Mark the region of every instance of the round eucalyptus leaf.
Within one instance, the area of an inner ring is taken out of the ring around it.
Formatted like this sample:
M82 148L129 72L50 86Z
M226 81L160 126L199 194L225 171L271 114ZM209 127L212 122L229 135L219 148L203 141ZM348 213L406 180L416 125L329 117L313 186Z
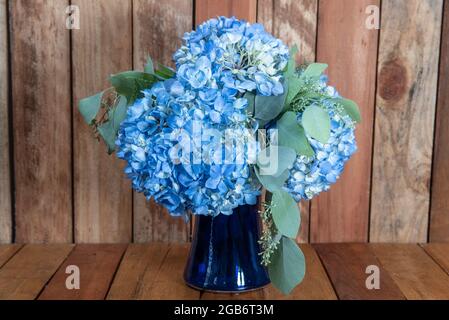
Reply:
M302 124L307 134L308 134L313 138L324 144L328 142L330 135L330 118L328 112L322 108L313 105L306 108L302 116Z
M296 115L294 112L289 111L284 114L277 122L279 145L291 148L295 150L299 155L310 156L314 156L314 151L310 145L304 131L304 128L298 123Z
M104 93L104 91L101 92L94 95L80 100L79 105L79 110L84 119L87 124L91 124L92 122L96 117L101 107L102 98Z
M276 177L280 176L281 174L292 166L297 156L295 150L287 147L272 145L265 149L260 152L257 158L257 163L259 170L259 175L266 175Z
M335 98L334 101L340 104L343 108L346 114L354 121L358 123L362 122L361 121L361 117L358 105L353 101L349 99L341 98Z
M304 255L294 240L286 237L282 237L278 249L276 250L268 267L269 275L273 285L285 295L289 294L303 279L306 271L305 260Z
M284 89L283 95L273 96L267 96L255 95L255 108L254 117L257 119L267 121L271 120L277 117L281 113L284 108L285 103L288 90L288 87L286 82L283 83Z
M286 170L276 177L268 175L260 175L256 167L255 173L259 181L267 190L271 192L280 191L284 185L289 176L289 172L290 171Z
M327 64L319 63L310 63L301 75L302 78L316 78L320 77L327 68L328 66Z
M290 194L282 190L279 190L274 192L271 200L272 208L273 219L276 226L280 233L285 236L291 238L296 238L297 236L300 225L300 213L299 206L291 196Z

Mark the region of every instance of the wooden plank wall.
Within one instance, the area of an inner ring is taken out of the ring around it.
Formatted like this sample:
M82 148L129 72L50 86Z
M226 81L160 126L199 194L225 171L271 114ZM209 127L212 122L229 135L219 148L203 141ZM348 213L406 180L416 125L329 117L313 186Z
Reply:
M132 9L130 0L100 0L96 1L84 0L73 0L72 4L78 6L81 14L80 29L72 31L73 108L74 148L74 196L75 242L128 242L132 240L132 193L129 181L123 172L124 163L114 156L109 156L104 145L99 143L94 139L91 130L84 122L77 108L79 100L96 92L103 90L109 86L107 75L132 68Z
M15 193L15 241L20 242L72 242L72 210L71 103L70 58L70 33L65 27L63 16L69 0L42 0L30 2L26 0L9 1L11 50L12 93L14 169Z
M435 140L433 160L433 166L431 202L430 236L430 240L434 242L449 242L449 197L447 196L449 193L449 133L449 65L449 2L445 1L444 6L443 27L441 39L442 41L441 45L438 95L438 99L436 115Z
M312 201L311 208L311 233L310 237L312 242L362 242L367 240L368 234L369 205L372 141L372 131L373 125L377 46L378 31L365 28L366 15L365 8L369 5L379 5L379 1L365 0L346 0L342 1L322 0L319 5L319 17L317 41L317 60L330 64L328 70L330 81L343 96L351 97L360 106L363 122L357 127L356 134L358 151L349 162L340 180L331 190Z
M439 52L441 36L442 0L409 0L405 1L386 0L382 1L382 29L380 37L378 65L378 76L373 173L370 239L375 242L423 242L427 240L428 230L432 152L434 133L434 123L437 89Z
M304 242L420 242L449 240L449 203L446 195L449 191L449 121L447 88L449 83L449 1L436 0L167 0L162 2L154 0L35 0L0 0L0 178L0 242L147 242L151 241L188 242L191 226L180 220L172 220L163 209L132 191L122 172L123 162L105 153L105 148L97 143L77 111L78 100L106 87L109 74L133 68L141 70L148 54L161 63L172 65L171 57L184 33L208 18L219 15L232 15L265 25L269 31L290 45L296 43L300 50L297 62L316 61L329 63L330 82L344 95L357 101L362 109L363 121L357 130L358 153L350 160L342 177L332 189L308 203L302 203L302 225L298 240ZM68 30L65 23L66 7L71 4L80 8L80 30ZM369 5L379 7L381 30L366 28L366 22L372 13Z
M9 119L9 103L8 62L8 42L7 5L5 0L0 0L0 150L3 150L0 153L0 243L9 243L12 239L12 223L11 180L10 169L11 171L10 160L10 146L9 127L8 123Z

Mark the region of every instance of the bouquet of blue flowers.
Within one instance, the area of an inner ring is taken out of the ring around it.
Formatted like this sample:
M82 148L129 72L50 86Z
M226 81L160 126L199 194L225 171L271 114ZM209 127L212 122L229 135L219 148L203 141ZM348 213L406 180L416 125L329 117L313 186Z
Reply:
M188 218L188 213L216 216L220 214L229 215L239 206L256 204L263 188L270 192L262 206L261 215L265 228L260 240L263 249L261 262L267 267L273 284L287 294L302 280L305 271L304 258L295 241L300 225L300 214L297 202L303 199L309 200L335 183L341 174L345 164L356 150L354 131L360 116L357 105L353 101L341 97L335 89L327 84L327 78L323 73L327 66L319 63L295 65L296 47L290 48L264 30L263 26L231 18L220 17L205 22L183 37L183 45L174 55L176 70L153 62L149 58L144 71L128 71L110 76L111 88L81 101L79 107L82 114L98 136L104 140L110 153L114 152L127 163L125 171L134 189L167 208L171 215Z

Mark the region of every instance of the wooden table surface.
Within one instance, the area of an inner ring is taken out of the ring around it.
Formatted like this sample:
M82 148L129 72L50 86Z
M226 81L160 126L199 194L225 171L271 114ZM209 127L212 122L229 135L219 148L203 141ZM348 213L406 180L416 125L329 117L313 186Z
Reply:
M183 270L188 254L189 244L172 244L153 243L149 244L98 244L0 245L0 299L257 299L297 299L301 300L322 299L449 299L449 244L327 244L301 245L306 257L307 269L304 281L288 296L284 296L271 286L258 291L236 295L207 293L194 290L185 285L182 278ZM80 267L80 290L67 290L65 284L68 275L65 268L71 264ZM370 265L378 266L380 273L380 289L367 290L365 282L368 276L365 269Z

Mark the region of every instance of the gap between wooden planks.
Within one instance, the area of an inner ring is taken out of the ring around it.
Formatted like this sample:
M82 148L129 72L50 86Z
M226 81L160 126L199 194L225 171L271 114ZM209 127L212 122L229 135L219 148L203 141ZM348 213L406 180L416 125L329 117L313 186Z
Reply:
M428 300L432 299L445 300L449 299L449 278L447 273L418 245L394 244L372 244L373 251L388 272L397 284L408 300L419 300L423 299ZM449 246L445 244L444 249L446 257L449 252ZM432 245L430 244L428 248L431 252ZM436 255L438 253L432 252Z
M41 300L52 300L56 299L69 300L103 300L106 296L122 257L127 247L127 244L84 244L77 245L70 255L60 267L53 277L43 290L38 299ZM80 273L80 290L68 290L66 286L66 280L68 276L65 269L69 266L78 266Z
M354 299L449 299L449 244L426 244L421 246L410 244L330 244L300 245L306 257L307 269L305 280L288 296L283 296L270 285L262 290L237 295L200 292L192 289L185 285L182 276L189 249L189 244L175 244L151 243L149 244L85 244L74 246L69 244L61 245L8 245L0 246L0 299L108 299L112 300L127 299L274 299ZM77 265L81 272L81 290L67 290L64 285L68 275L65 273L67 265ZM365 286L366 276L366 267L373 264L379 266L381 290L367 290Z
M354 300L397 299L401 300L406 298L402 293L388 273L382 266L380 262L374 254L369 246L365 244L339 244L315 244L314 247L322 261L332 282L339 299L346 300ZM366 268L371 265L379 267L380 281L380 286L381 290L368 290L365 283L367 277Z
M58 269L73 248L72 244L59 244L57 245L27 245L18 251L10 250L11 257L4 259L10 259L0 270L0 300L28 300L35 299L39 294L47 282Z

